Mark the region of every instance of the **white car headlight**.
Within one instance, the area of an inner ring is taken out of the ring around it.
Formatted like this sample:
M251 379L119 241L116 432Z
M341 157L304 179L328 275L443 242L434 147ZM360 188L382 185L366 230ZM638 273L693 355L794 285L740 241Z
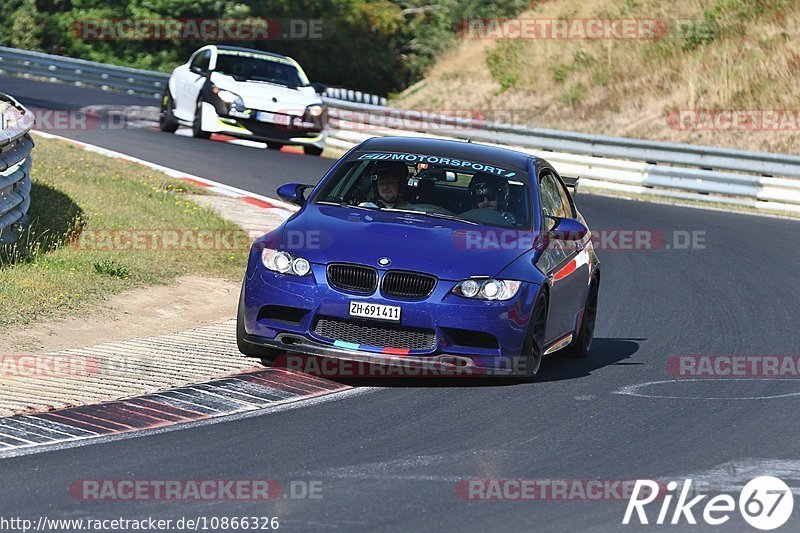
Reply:
M301 257L294 257L286 252L268 248L262 250L261 258L263 265L269 270L285 274L300 276L305 276L309 274L311 270L309 262L305 259Z
M212 92L218 96L224 103L235 108L244 109L244 103L241 97L234 92L218 88L219 87L213 87Z
M320 105L312 105L306 108L309 115L316 117L320 116L323 112L323 107Z
M471 298L477 296L481 288L479 283L474 280L466 280L460 284L460 289L463 296Z
M452 292L456 295L472 299L495 300L504 301L513 298L518 292L521 286L522 281L512 280L488 279L469 279L460 282L453 288Z

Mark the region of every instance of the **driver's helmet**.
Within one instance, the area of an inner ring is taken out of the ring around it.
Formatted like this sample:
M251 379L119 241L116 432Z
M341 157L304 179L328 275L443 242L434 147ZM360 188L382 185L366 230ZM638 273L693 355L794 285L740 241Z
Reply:
M469 191L473 207L477 207L479 203L485 196L490 200L497 199L497 211L504 211L508 208L509 200L509 185L506 178L485 172L477 172L473 176L469 184Z
M405 198L406 187L409 173L408 168L405 164L399 161L378 161L373 167L370 172L371 176L371 185L370 198L373 200L380 200L377 184L378 178L396 178L398 186L398 198Z

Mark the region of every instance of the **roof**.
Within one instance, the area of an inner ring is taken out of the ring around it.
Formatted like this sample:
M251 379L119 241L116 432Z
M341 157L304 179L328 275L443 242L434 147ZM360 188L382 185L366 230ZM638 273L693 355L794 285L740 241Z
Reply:
M420 153L437 156L449 157L464 160L472 160L503 163L525 169L529 160L536 160L535 156L508 149L463 141L414 137L377 137L365 141L358 147L358 151L379 151L409 153Z
M255 53L285 59L292 59L286 56L272 52L261 50L243 47L234 46L230 45L210 45L220 50L224 50L246 52Z

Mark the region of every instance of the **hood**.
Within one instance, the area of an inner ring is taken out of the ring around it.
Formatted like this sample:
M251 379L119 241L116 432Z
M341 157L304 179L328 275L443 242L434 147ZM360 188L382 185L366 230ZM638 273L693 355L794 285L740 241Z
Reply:
M276 112L299 111L304 111L307 106L317 104L322 106L322 99L315 91L313 87L290 88L285 86L255 81L237 81L232 77L214 71L211 77L211 82L220 88L234 92L242 98L247 108Z
M442 279L455 281L474 276L494 276L515 259L530 249L531 233L475 225L417 215L309 204L306 208L284 224L281 235L281 247L314 263L348 262L368 265L380 269L395 269L417 271L434 275ZM385 257L391 260L390 266L382 267L378 265L378 260Z

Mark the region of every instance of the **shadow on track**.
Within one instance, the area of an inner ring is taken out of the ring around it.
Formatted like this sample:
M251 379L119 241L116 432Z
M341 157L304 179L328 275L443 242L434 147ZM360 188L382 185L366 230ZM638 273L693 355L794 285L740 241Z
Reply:
M634 339L628 338L594 338L589 356L584 359L571 359L554 354L543 361L541 370L535 381L544 382L572 379L588 376L594 371L603 367L616 364L642 364L640 363L620 363L625 359L629 358L639 350L639 341L646 340L639 338Z

